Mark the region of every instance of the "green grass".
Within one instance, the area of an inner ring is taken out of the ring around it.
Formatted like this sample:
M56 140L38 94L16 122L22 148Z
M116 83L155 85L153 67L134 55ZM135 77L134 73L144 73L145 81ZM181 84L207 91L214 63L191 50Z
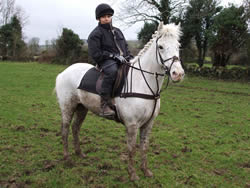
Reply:
M145 178L139 168L140 159L138 154L136 167L140 180L134 183L130 183L127 172L125 128L120 124L100 118L90 113L88 115L81 130L80 137L82 141L81 147L87 155L87 159L80 159L73 154L71 134L69 144L72 157L72 163L67 163L62 160L63 156L61 137L56 135L60 129L60 113L55 97L52 93L54 86L56 75L67 67L64 66L30 63L7 63L0 63L0 187L16 186L21 187L129 187L250 187L250 83L228 82L187 76L181 84L171 84L167 90L163 92L161 99L161 111L155 122L150 139L150 145L148 153L149 166L154 174L154 178Z
M205 57L205 61L210 62L212 61L212 58L210 57Z

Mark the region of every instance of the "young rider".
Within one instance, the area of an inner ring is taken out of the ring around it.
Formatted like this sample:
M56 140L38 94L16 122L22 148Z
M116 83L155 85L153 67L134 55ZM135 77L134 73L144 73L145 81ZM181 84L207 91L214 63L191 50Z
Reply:
M116 78L119 64L124 63L129 60L133 58L128 49L128 45L124 36L120 29L112 26L112 17L115 11L107 4L101 4L96 7L96 18L99 22L97 27L91 32L88 38L88 48L89 54L95 62L104 73L104 77L102 85L101 94L100 92L101 98L101 107L102 111L100 115L105 116L112 116L116 113L110 108L111 102L111 94L114 82Z

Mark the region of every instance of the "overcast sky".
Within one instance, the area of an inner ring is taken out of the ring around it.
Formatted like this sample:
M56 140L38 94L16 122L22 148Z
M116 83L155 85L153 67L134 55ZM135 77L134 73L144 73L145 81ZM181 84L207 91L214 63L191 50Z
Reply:
M36 37L40 38L40 44L44 44L45 40L49 40L57 38L59 36L62 29L64 27L71 29L80 36L81 39L87 39L88 35L94 28L97 24L95 17L95 9L98 4L103 3L108 3L113 7L115 11L118 11L119 4L119 0L55 0L16 0L16 5L21 6L24 11L28 17L28 22L25 26L24 31L26 37L26 41L33 37ZM136 39L139 31L142 24L138 24L127 29L121 28L127 40L128 39ZM242 0L222 0L224 5L230 2L236 3L237 2L242 2ZM120 24L118 23L114 23L114 27Z

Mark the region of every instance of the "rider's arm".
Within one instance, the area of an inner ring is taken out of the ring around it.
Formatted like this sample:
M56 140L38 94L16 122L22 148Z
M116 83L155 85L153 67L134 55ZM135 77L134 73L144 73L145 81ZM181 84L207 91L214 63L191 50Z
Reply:
M88 39L88 51L90 55L97 64L101 64L104 60L109 59L110 59L113 54L107 51L103 50L102 51L101 44L101 40L102 34L100 32L96 31L91 33Z

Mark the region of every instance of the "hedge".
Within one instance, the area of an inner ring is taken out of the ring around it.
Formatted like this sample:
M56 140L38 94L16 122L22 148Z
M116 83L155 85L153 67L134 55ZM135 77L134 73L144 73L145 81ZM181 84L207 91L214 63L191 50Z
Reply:
M221 79L236 80L250 80L250 67L235 67L228 69L230 68L220 67L199 67L198 65L190 64L185 64L185 69L186 73L193 75L206 77L213 78Z

